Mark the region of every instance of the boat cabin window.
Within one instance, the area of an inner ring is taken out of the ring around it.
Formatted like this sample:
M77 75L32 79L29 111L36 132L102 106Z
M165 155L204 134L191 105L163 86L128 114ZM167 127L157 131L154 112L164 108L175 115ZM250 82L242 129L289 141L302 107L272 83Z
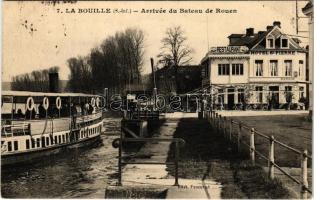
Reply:
M46 137L46 145L49 146L49 137Z
M41 138L42 142L42 147L43 147L47 146L45 144L45 137L43 137Z
M58 136L59 143L61 143L61 135Z
M57 136L54 136L55 145L56 144L58 144Z
M12 142L10 141L7 142L8 146L8 151L12 151Z
M32 148L35 148L35 141L36 140L32 139L31 138Z
M36 143L37 148L41 147L40 146L40 139L38 137L36 140L37 145Z
M18 141L14 141L14 151L17 151L18 149Z
M30 147L30 143L29 139L26 139L26 149L29 149Z
M55 144L54 143L53 138L51 135L50 140L51 145Z
M65 135L62 135L62 140L64 144L65 142Z

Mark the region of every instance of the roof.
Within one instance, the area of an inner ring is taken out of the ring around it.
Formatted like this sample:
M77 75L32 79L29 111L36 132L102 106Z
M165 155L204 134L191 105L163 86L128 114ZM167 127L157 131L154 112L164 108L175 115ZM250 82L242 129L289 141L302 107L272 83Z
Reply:
M267 31L261 31L258 33L253 34L252 36L248 36L245 34L232 34L227 38L232 38L232 40L230 40L230 42L229 46L248 46L246 47L251 48L263 38L268 34L271 30Z
M256 33L251 36L247 36L246 34L231 34L228 38L230 39L229 46L245 46L249 48L251 50L260 50L265 49L265 46L262 46L261 43L265 38L267 35L271 33L277 35L278 37L284 34L287 38L288 37L286 34L282 33L280 29L276 26L268 26L272 28L270 28L266 31L260 31ZM289 38L294 42L294 46L291 47L287 50L300 50L303 49L299 46L300 40L296 38ZM280 50L279 48L277 49L276 47L276 50Z
M29 97L45 97L43 96L52 97L72 97L92 97L101 96L99 95L86 94L80 93L51 93L39 92L21 91L2 91L1 94L3 96L12 96Z
M240 37L244 35L242 34L232 34L227 37L229 38Z
M305 13L309 12L313 7L313 5L311 1L309 1L303 9L302 7L302 12ZM312 11L313 13L313 10Z
M297 43L301 43L302 41L300 39L296 38L292 38L292 40L293 40Z

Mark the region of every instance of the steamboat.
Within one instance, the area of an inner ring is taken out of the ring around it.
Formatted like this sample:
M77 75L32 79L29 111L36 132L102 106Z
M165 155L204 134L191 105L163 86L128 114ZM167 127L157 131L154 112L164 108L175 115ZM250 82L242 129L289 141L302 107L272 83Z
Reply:
M102 96L77 93L47 93L19 91L2 91L1 112L1 166L13 165L14 164L31 162L37 159L46 159L50 156L70 149L91 146L101 141L100 135L103 128L103 115L104 101Z

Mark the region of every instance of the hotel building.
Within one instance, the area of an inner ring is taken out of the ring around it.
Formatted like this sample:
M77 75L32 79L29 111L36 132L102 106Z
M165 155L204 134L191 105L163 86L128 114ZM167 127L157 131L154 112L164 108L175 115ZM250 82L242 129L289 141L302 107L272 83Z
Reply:
M306 50L299 45L300 40L283 33L281 29L281 23L277 21L271 26L267 26L265 31L254 32L254 28L248 28L245 34L231 34L229 37L229 45L224 47L212 47L211 49L201 61L203 68L203 80L202 84L210 90L212 94L217 94L215 100L215 104L223 104L225 109L233 109L234 106L242 103L249 104L255 107L272 104L273 108L282 108L289 103L296 103L304 100L306 95Z
M312 111L313 107L313 86L312 82L313 74L313 65L314 61L313 54L313 48L314 38L313 40L314 22L313 24L314 18L313 5L311 1L310 0L302 10L304 14L308 17L309 33L309 74L309 83L310 81L309 88L309 108L310 112ZM312 116L312 113L309 114Z

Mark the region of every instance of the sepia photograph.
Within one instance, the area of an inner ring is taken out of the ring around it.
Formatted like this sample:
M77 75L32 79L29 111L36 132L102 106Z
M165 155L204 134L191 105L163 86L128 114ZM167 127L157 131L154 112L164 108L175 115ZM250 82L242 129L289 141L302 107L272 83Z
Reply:
M238 1L234 0L216 1L100 1L52 0L48 1L4 0L2 4L1 77L1 197L11 199L229 199L311 199L312 195L313 61L313 0Z

